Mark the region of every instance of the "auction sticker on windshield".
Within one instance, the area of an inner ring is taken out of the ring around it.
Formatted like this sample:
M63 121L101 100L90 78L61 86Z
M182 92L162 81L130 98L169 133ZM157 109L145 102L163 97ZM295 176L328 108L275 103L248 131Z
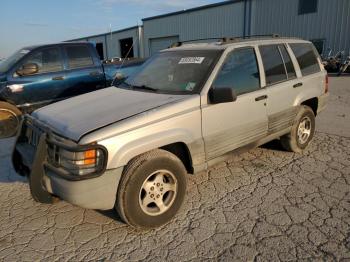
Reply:
M184 57L180 59L179 64L200 64L204 61L205 57Z

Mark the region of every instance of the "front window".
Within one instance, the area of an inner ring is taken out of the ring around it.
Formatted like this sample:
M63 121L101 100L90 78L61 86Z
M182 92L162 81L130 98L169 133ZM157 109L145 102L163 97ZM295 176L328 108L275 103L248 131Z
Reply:
M214 65L221 53L220 50L185 50L181 51L170 51L158 53L152 57L134 74L118 86L124 88L140 89L163 93L190 94L199 93Z
M214 88L232 88L235 92L237 96L243 94L255 91L260 89L260 77L255 53L254 48L243 48L232 51L228 56L218 75L213 84Z
M26 49L22 49L16 52L12 55L3 61L1 61L0 66L0 73L5 73L10 69L23 57L28 53L31 51Z
M61 55L59 48L54 47L50 48L46 48L41 50L35 51L27 58L23 62L21 67L20 65L20 69L21 69L23 65L32 63L37 65L38 66L38 70L37 74L38 74L61 71L63 70L63 67Z

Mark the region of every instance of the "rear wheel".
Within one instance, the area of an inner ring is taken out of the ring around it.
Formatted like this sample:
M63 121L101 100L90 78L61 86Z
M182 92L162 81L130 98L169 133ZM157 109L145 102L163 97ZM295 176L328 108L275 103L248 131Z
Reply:
M116 208L123 221L130 225L139 228L152 228L160 226L170 221L175 215L182 205L186 192L187 183L186 178L187 172L182 162L173 154L164 150L157 149L149 152L137 157L128 164L123 173L119 186L116 203Z
M5 102L0 102L0 138L7 138L15 135L18 129L20 123L20 119L22 114L20 110L16 107L15 106Z
M308 146L314 135L315 129L315 117L314 113L310 107L306 106L301 106L299 111L297 115L293 126L290 133L281 137L280 140L282 145L286 150L298 153L300 153Z

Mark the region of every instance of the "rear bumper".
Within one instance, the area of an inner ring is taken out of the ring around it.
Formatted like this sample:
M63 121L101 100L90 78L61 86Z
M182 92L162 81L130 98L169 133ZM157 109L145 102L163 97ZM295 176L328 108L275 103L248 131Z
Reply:
M318 97L318 106L317 113L319 113L323 111L326 107L329 97L329 93L326 93Z
M32 197L37 201L43 203L53 203L53 196L56 196L72 204L89 209L98 209L105 210L112 209L115 203L118 186L123 169L121 168L110 170L105 170L99 176L81 180L73 180L65 177L58 172L54 172L55 169L47 162L47 136L44 131L37 140L37 146L34 147L23 140L23 127L18 137L14 150L12 160L15 170L22 175L28 176L29 184Z

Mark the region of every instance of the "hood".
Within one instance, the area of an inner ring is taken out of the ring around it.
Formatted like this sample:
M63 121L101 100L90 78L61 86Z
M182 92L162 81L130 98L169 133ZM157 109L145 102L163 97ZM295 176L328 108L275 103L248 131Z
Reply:
M32 115L39 120L50 127L56 133L67 138L77 141L84 135L92 131L111 124L170 103L184 99L187 95L178 95L160 94L149 92L145 92L121 89L115 87L112 87L89 93L69 99L47 106L35 111Z

